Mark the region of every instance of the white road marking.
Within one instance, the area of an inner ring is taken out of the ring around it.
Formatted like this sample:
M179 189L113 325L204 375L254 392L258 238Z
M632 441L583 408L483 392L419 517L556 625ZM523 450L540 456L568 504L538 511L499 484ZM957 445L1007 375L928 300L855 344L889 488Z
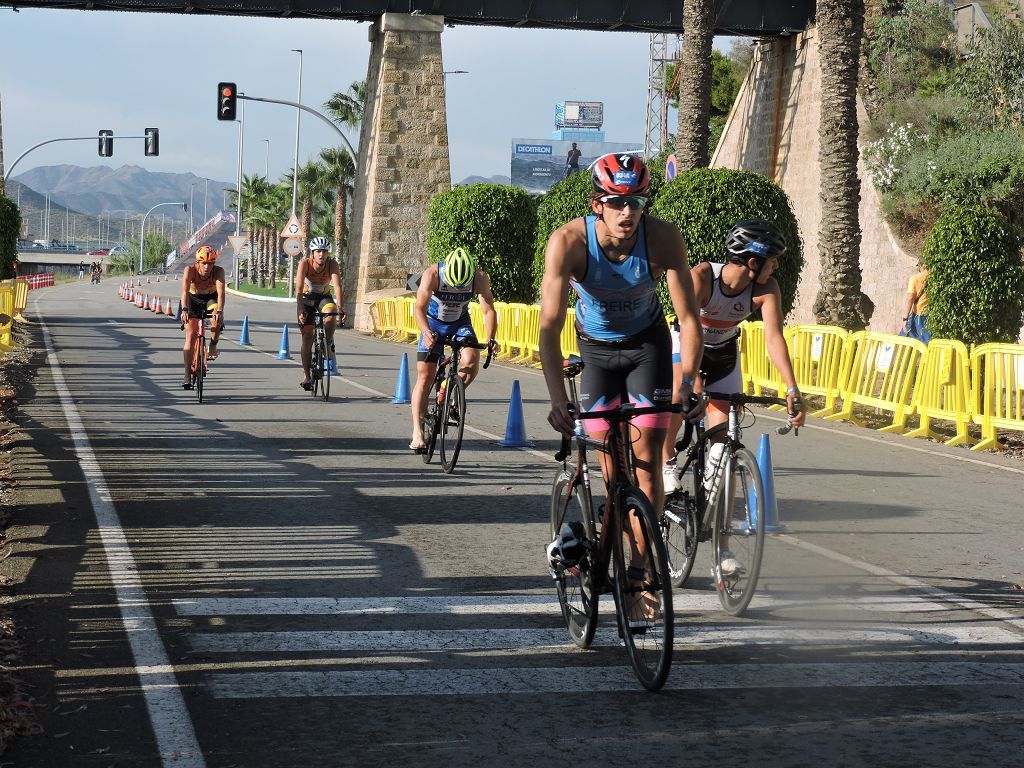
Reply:
M173 601L176 612L183 616L388 615L409 614L488 615L535 614L561 615L559 605L552 589L552 594L419 596L405 597L346 598L315 597L311 598L184 598ZM925 613L950 611L950 607L912 595L878 594L834 597L772 594L757 594L752 605L756 609L813 608L826 609L910 613L917 615ZM696 612L703 613L720 611L720 602L715 593L684 590L673 593L673 603L676 613ZM612 602L609 598L600 602L600 607L613 614Z
M383 669L347 672L343 671L217 674L211 675L210 688L216 698L353 697L523 694L556 693L563 697L586 692L633 691L641 690L628 666L609 667L573 667L453 670L449 669ZM791 688L932 686L1024 686L1024 663L920 662L789 664L684 664L676 662L665 687L669 690L703 690Z
M193 650L206 653L359 652L363 653L429 651L569 649L573 647L564 627L550 628L343 631L337 630L198 633L189 636ZM760 646L785 644L794 646L888 644L914 643L941 646L1004 645L1021 646L1022 636L1000 627L947 623L904 625L897 624L827 627L793 623L785 626L690 624L676 622L675 643L676 647ZM599 629L594 645L612 647L620 644L613 624Z
M63 376L53 342L35 301L34 307L43 335L55 388L58 393L95 515L104 550L108 558L111 578L137 673L163 765L181 768L204 768L206 764L176 677L149 606L131 551L99 463L91 447L88 435Z

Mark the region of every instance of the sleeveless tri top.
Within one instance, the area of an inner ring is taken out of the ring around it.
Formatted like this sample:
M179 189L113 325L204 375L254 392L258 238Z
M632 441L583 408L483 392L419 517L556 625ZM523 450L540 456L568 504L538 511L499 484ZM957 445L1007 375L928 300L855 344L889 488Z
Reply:
M705 347L716 347L724 344L739 336L738 324L747 318L752 312L753 283L735 295L724 294L721 282L721 274L724 264L711 262L713 273L712 288L709 300L700 308L700 319Z
M585 338L601 342L618 342L636 336L663 318L662 308L656 293L657 280L652 277L646 243L645 219L640 220L632 252L620 263L613 262L603 253L596 231L597 216L586 216L587 262L586 271L582 279L569 281L580 297L575 307L577 332Z
M428 316L440 322L447 323L459 320L468 315L468 304L475 294L475 276L468 287L460 287L451 285L446 278L445 262L439 262L438 267L439 286L431 295L427 311Z
M313 270L312 259L307 259L307 267L304 282L303 295L316 294L327 294L330 290L332 279L332 270L331 270L333 259L327 258L322 269L318 272Z
M188 293L193 295L202 296L216 295L217 292L215 275L216 271L216 267L211 268L209 275L203 279L199 274L197 268L193 265L191 268L191 280L189 286Z

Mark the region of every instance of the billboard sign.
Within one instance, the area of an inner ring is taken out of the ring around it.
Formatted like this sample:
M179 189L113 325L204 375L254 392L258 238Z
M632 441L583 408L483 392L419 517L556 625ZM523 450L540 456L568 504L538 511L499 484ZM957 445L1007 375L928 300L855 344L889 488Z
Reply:
M574 142L567 141L536 139L513 139L511 147L511 184L535 193L542 193L572 172L587 172L588 167L600 156L611 153L642 151L642 145L623 143L591 142L575 142L581 154L577 166L569 166L568 159Z
M566 101L555 104L555 128L579 128L600 129L603 123L603 102Z

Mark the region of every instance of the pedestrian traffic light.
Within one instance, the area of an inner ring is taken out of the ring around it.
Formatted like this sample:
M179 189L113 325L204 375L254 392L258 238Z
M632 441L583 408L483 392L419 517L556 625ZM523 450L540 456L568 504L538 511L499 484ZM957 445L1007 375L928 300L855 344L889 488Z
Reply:
M236 84L232 82L221 82L218 86L218 119L224 121L234 121L236 118L237 94Z
M145 156L159 156L159 132L157 128L147 128L145 131Z
M98 154L102 157L111 157L113 152L113 131L109 130L99 130L98 135Z

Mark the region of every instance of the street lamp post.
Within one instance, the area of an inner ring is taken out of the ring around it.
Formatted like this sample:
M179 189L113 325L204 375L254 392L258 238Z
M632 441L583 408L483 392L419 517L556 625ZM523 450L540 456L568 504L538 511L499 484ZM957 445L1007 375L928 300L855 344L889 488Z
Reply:
M296 109L296 119L295 140L293 162L293 183L291 212L294 217L296 211L298 175L298 159L300 136L300 126L301 110ZM294 271L294 256L288 255L288 296L292 297L293 293ZM302 49L292 49L293 52L297 52L299 56L298 93L296 102L301 104L302 64Z
M209 220L208 215L208 211L207 207L209 191L209 179L205 179L204 205L204 223Z
M266 143L265 164L265 179L269 182L269 163L270 143L270 139L266 139L262 140Z
M190 184L189 211L189 225L190 231L194 233L193 214L194 207L193 202L194 182Z
M239 123L239 134L236 179L236 221L235 236L240 235L242 224L242 195L244 131L244 101L238 105ZM237 291L239 287L239 259L238 254L234 252L233 257L234 286ZM249 259L250 274L253 266L253 258L251 253Z
M156 208L169 205L180 205L187 211L190 207L186 203L167 202L158 204L149 209L143 218L140 228L140 246L138 274L141 275L144 268L144 229L147 218Z

